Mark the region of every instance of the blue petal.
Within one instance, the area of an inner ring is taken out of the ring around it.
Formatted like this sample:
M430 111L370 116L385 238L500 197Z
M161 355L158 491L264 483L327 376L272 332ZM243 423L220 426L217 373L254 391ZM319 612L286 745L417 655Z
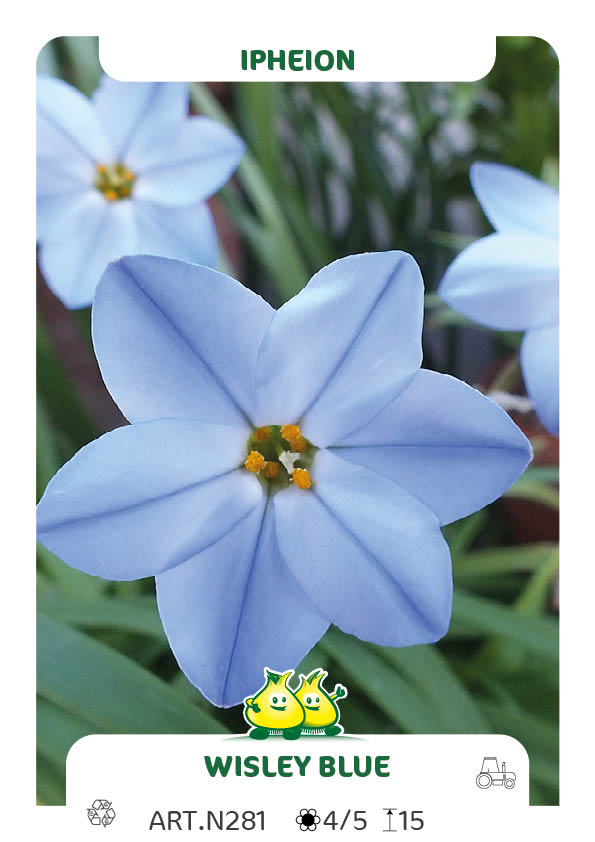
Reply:
M164 126L176 125L179 131L181 121L188 115L188 85L184 83L164 83L120 82L104 74L92 98L96 113L111 138L114 152L114 160L133 159L135 146L142 148L146 144L151 145L151 138L157 137Z
M112 396L128 419L134 421L163 417L192 417L215 423L248 423L254 399L254 369L259 346L274 311L264 300L224 274L181 261L149 256L125 257L109 266L98 288L93 309L93 341L104 380Z
M159 611L171 646L181 668L189 679L214 704L227 707L239 703L260 684L264 666L280 671L296 666L327 629L328 623L315 609L282 562L276 543L271 507L263 502L217 542L184 564L158 576L156 580Z
M257 369L258 403L258 424L300 422L305 435L319 447L327 446L365 423L395 398L418 369L421 361L421 327L423 315L423 283L418 266L409 255L396 251L351 256L336 261L319 271L310 281L306 288L277 311L263 342Z
M282 555L297 580L321 613L343 630L366 640L385 645L404 646L435 641L446 633L450 618L452 598L452 582L449 550L441 534L436 516L424 505L389 480L362 467L350 464L328 451L319 451L311 468L315 490L306 491L293 487L274 495L277 538Z
M243 142L225 126L206 117L191 117L182 125L177 125L169 130L165 126L158 137L151 136L151 147L133 154L133 149L126 159L128 165L139 175L134 187L134 197L172 205L186 204L204 200L213 194L228 180L238 164L245 148Z
M505 165L478 162L471 167L470 176L474 191L486 215L492 224L498 231L514 234L528 233L547 236L557 239L558 233L559 200L557 191L520 170Z
M93 575L111 579L126 580L149 576L185 561L219 538L259 503L263 496L259 481L245 470L235 470L245 456L245 435L241 429L203 424L185 420L161 420L118 428L83 448L51 480L38 507L38 537L45 546L73 567Z
M550 327L528 331L524 337L521 348L521 362L524 378L528 393L532 400L539 418L550 433L557 435L559 431L559 325L554 325Z
M97 162L109 162L113 153L110 143L98 119L91 102L79 92L61 80L43 76L37 76L37 153L39 158L58 160L63 168L67 169L72 176L84 179L88 174L90 164L93 168Z
M441 298L456 310L473 320L496 329L519 330L546 325L558 320L558 245L556 240L537 236L523 235L494 234L477 241L461 252L446 271L438 291Z
M96 175L95 165L87 158L70 158L66 159L49 157L37 156L36 184L38 197L49 198L71 193L75 191L83 191L93 189Z
M156 203L134 200L134 207L137 237L136 251L141 254L152 254L160 256L180 259L208 266L215 266L218 258L218 248L216 230L212 216L206 203L199 203L182 207L164 207Z
M41 137L37 151L37 181L36 185L37 203L37 236L39 241L50 233L53 227L60 224L63 213L68 210L72 202L77 200L83 193L95 191L93 186L96 174L95 163L87 156L73 154L69 149L62 155L50 155ZM39 125L43 126L43 120L39 120ZM40 127L40 135L43 133Z
M68 308L77 308L87 306L92 302L96 287L102 274L109 262L134 248L136 238L131 201L108 202L97 190L91 190L74 197L70 203L61 207L61 215L45 234L39 254L40 267L49 286Z
M73 203L77 202L84 193L97 193L92 186L92 175L86 183L71 177L70 173L62 171L53 161L47 159L42 161L38 159L37 166L37 238L40 242L47 236L51 235L52 229L61 225L63 216L68 212Z
M496 499L516 481L531 459L531 449L528 441L504 410L479 392L453 377L422 369L396 400L365 427L343 440L333 452L346 460L366 467L388 478L426 504L436 515L442 525L466 516Z

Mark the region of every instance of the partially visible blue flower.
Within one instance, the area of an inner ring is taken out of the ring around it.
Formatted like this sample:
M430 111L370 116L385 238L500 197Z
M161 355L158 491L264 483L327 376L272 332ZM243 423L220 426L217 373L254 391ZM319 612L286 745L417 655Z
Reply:
M437 293L445 302L471 319L494 329L525 331L521 348L521 363L527 391L544 426L557 435L559 428L559 381L558 377L559 323L558 196L554 189L511 167L496 164L476 163L470 169L471 182L478 201L497 232L479 240L462 251L447 270Z
M131 424L107 434L83 448L50 482L38 508L38 534L44 545L74 567L93 575L122 580L156 575L158 607L172 649L186 676L216 705L238 704L259 682L264 666L283 670L298 663L332 622L349 634L384 645L403 646L436 641L448 630L452 599L451 559L440 526L465 516L500 496L517 478L531 459L529 443L507 414L487 397L452 377L420 369L424 285L415 260L400 251L344 257L319 271L301 292L275 312L264 300L224 274L188 263L149 256L125 257L107 267L93 305L93 339L104 381Z
M131 253L147 253L183 259L211 266L217 263L217 240L214 224L205 201L227 181L243 155L244 143L224 126L204 116L188 116L188 85L184 83L121 83L104 75L91 100L59 79L39 75L37 86L37 213L40 266L49 286L68 308L78 308L90 304L102 273L110 260Z

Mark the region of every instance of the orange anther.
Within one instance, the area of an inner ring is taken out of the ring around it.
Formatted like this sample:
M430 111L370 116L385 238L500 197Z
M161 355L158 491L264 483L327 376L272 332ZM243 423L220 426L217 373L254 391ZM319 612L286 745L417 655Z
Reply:
M287 425L283 425L281 429L281 436L291 443L295 439L301 437L301 430L299 426L292 424Z
M291 447L294 452L300 453L307 449L307 442L305 438L301 435L291 440L290 441Z
M261 471L265 464L265 460L263 456L257 451L252 450L248 455L245 461L245 466L248 470L252 472L257 473Z
M295 484L300 488L305 490L311 488L311 479L308 470L300 468L296 468L292 474L292 478Z
M274 461L266 461L264 467L264 472L266 477L271 479L276 477L279 472L279 463Z
M258 442L262 442L266 441L269 436L270 432L270 427L266 426L255 428L252 434L254 440Z

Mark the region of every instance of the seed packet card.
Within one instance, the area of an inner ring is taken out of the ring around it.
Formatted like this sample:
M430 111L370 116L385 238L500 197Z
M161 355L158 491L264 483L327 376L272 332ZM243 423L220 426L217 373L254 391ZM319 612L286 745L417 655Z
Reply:
M408 832L429 838L511 838L521 827L549 829L539 808L559 806L558 746L559 160L559 63L553 45L538 36L498 36L493 61L479 78L457 81L368 71L358 39L233 39L216 68L179 78L111 66L99 37L68 35L49 39L36 58L37 403L37 822L63 838L153 839L155 831L293 838L314 832L353 838Z

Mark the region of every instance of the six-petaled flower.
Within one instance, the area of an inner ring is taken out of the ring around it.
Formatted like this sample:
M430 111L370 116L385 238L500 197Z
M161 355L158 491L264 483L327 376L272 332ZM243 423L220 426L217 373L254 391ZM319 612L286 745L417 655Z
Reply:
M472 319L491 328L525 331L521 348L521 364L527 391L544 426L557 435L559 428L559 377L558 373L559 331L558 194L554 189L511 167L496 164L478 163L471 167L471 182L478 200L496 232L475 242L461 253L446 271L438 293L450 306Z
M344 257L319 271L302 291L277 311L233 279L207 268L151 256L125 257L109 266L99 284L93 310L93 342L106 385L131 424L111 432L83 448L50 482L38 508L39 540L73 567L112 580L156 576L158 606L172 650L186 675L216 705L238 704L260 679L264 663L276 670L297 664L332 623L351 634L383 645L404 646L438 640L448 629L452 598L451 555L439 528L495 500L515 481L531 459L528 442L506 413L478 391L449 376L420 369L424 286L416 262L401 251Z
M205 201L227 181L241 158L245 144L224 126L204 116L188 116L188 85L184 83L138 83L118 82L105 75L90 100L61 80L40 75L37 90L37 214L40 267L49 286L68 308L90 305L98 282L109 260L136 252L180 258L212 266L217 262L217 241L213 221Z

